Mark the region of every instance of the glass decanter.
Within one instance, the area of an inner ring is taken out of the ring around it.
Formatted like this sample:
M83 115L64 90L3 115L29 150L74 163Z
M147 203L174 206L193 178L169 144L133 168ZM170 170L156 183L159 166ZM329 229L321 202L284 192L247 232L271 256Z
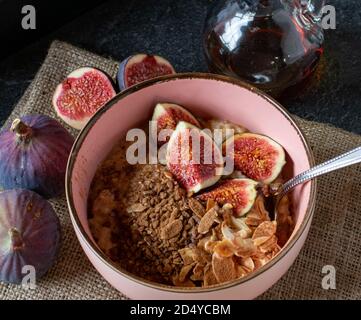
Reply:
M313 73L323 52L324 35L321 23L324 0L219 0L210 11L205 24L203 42L206 58L211 72L237 77L252 84L274 96L278 96L288 88L300 83Z

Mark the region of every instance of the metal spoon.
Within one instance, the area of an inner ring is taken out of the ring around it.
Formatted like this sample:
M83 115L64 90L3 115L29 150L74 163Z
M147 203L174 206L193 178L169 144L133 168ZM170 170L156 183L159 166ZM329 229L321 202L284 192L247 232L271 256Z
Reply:
M348 166L359 163L361 162L361 146L354 149L336 157L318 165L304 172L299 174L293 178L284 183L285 184L278 185L276 189L270 190L271 196L275 197L275 202L273 213L274 211L274 218L277 222L277 210L278 204L281 199L285 195L290 191L297 186L301 184L309 181L315 178Z

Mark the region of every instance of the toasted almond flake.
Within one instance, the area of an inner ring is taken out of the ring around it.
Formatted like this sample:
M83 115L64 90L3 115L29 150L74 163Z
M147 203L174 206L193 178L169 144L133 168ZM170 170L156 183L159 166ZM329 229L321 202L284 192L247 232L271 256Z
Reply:
M178 251L183 261L184 265L188 265L194 262L193 255L193 250L190 248L185 248L178 250Z
M206 211L202 204L197 200L193 198L189 198L188 200L188 204L193 213L200 219L205 215Z
M265 237L260 237L253 240L255 245L255 246L259 246L261 245L270 239L270 237L269 237L263 236Z
M205 246L208 241L211 241L211 236L206 236L208 237L203 237L199 240L197 244L197 248L204 249L205 249Z
M233 241L235 237L234 233L230 227L224 222L222 222L221 227L222 234L224 238L230 241Z
M217 278L216 278L212 268L212 265L210 264L206 266L204 271L203 286L207 287L208 286L214 285L218 283Z
M207 212L206 213L202 218L198 226L198 232L201 234L205 234L209 231L218 215L217 210L214 208L213 208Z
M170 239L178 235L181 231L183 227L182 221L178 219L177 219L166 225L161 231L161 239Z
M213 253L216 245L220 242L219 241L207 240L209 241L205 242L204 246L204 250L208 252L209 253Z
M254 271L255 270L256 270L263 266L269 261L268 258L264 257L265 258L255 258L253 259L255 267Z
M247 238L251 237L252 233L252 232L251 228L247 225L245 221L247 219L243 218L236 218L232 216L231 217L231 224L237 231L236 235L242 238Z
M276 245L273 250L267 253L266 256L269 260L273 259L279 252L282 249L278 246L280 245Z
M259 245L266 241L275 234L277 229L277 225L276 221L264 221L256 228L252 236L252 239L255 240L259 238L264 238L266 239L262 242L257 245Z
M235 255L236 255L240 257L246 258L254 254L257 250L256 246L254 244L252 239L243 239L239 237L236 237L233 242L236 248Z
M225 258L221 258L216 254L214 253L212 257L212 269L217 281L221 283L231 281L237 278L236 266L232 258L232 257Z
M255 267L255 265L252 259L253 258L247 257L249 258L241 258L240 261L240 265L249 273L253 271Z
M208 253L205 251L198 248L195 248L192 250L193 260L196 262L200 264L205 265L210 261L210 257Z
M193 273L190 277L191 280L194 281L199 281L203 280L204 276L205 266L198 263L193 269Z
M251 213L248 216L247 214L246 220L246 224L249 226L258 226L261 222L262 224L262 220L258 219L260 218L254 217L252 216Z
M245 268L240 265L236 265L236 270L237 278L240 278L246 276L248 272Z
M259 247L260 251L266 253L274 250L278 246L277 243L278 240L276 236L274 235L265 242L261 245Z
M195 287L196 285L189 279L187 279L183 282L178 279L178 277L175 277L171 280L173 280L173 284L174 286L183 287Z
M225 258L230 257L234 255L234 253L237 249L232 243L232 242L226 239L225 239L221 241L216 243L216 244L214 247L214 251L219 257L223 257Z
M147 208L140 203L136 203L127 208L127 212L130 213L134 212L138 213L142 212Z
M206 208L207 213L210 209L211 209L216 206L216 202L212 199L209 198L207 201Z
M227 203L222 206L222 210L229 211L227 210L232 210L233 209L233 205L229 203Z
M269 216L267 211L264 206L264 200L263 196L259 195L256 199L254 205L247 215L245 221L247 225L252 226L257 226L263 222L266 221L270 221Z
M180 272L179 273L178 278L180 282L184 282L189 273L195 265L195 263L194 263L187 265L183 266Z

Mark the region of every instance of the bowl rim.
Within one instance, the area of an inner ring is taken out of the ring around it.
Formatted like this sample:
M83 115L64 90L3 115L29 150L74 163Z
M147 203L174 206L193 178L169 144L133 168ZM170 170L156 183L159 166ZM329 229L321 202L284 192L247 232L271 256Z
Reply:
M116 264L97 247L84 229L76 212L73 196L71 181L74 165L83 143L91 129L100 117L120 100L133 93L156 84L184 79L199 79L225 82L240 87L258 95L269 103L288 120L297 133L302 143L307 155L309 163L311 167L315 165L313 153L311 148L302 130L295 121L290 113L278 102L273 98L267 94L253 86L241 80L222 75L207 73L193 72L188 73L181 73L154 78L133 86L117 94L95 113L78 135L74 143L69 156L66 171L65 192L70 216L78 237L82 238L83 242L94 255L104 264L113 271L129 280L148 287L166 292L181 293L203 293L231 288L255 278L270 269L284 257L294 246L302 235L306 228L312 218L315 206L317 183L315 179L311 181L310 197L308 203L305 216L299 228L296 232L279 253L267 263L256 271L236 280L203 288L199 287L176 287L162 284L147 280L131 273Z

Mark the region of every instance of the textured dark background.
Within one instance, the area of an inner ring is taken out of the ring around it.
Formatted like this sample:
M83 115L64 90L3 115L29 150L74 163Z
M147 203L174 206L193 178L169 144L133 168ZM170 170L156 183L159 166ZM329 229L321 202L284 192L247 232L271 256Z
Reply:
M131 0L105 1L97 7L91 0L91 7L75 6L74 1L71 15L66 7L52 11L63 17L62 25L60 20L54 21L50 13L45 19L49 22L39 34L41 38L35 41L31 37L31 44L1 59L0 64L0 125L5 121L13 107L33 78L45 56L50 42L54 39L60 39L94 52L120 60L135 52L157 53L166 57L173 63L177 71L208 71L202 52L201 41L202 29L207 10L213 1L209 0ZM291 112L307 119L331 123L341 128L361 134L361 0L333 0L327 2L336 6L337 14L337 29L326 31L325 55L311 87L303 93L283 103ZM15 41L3 38L1 43L6 46ZM13 37L22 42L17 47L27 44L23 37ZM45 23L38 17L39 26ZM4 0L0 0L0 6Z

